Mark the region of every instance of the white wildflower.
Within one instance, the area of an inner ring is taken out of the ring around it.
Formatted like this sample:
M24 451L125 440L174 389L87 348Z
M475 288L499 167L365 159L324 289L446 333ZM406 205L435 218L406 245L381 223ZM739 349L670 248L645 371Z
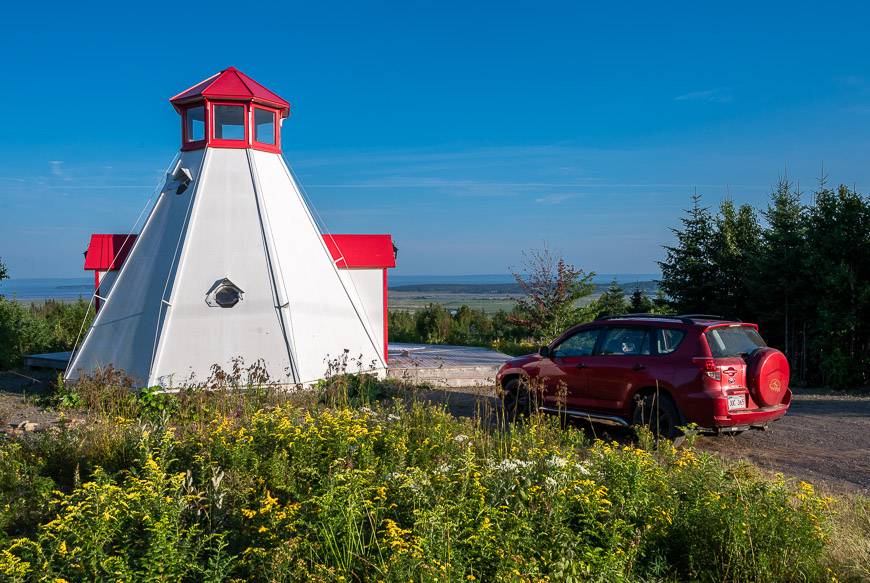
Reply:
M559 456L552 456L547 462L550 467L559 468L563 468L567 466L568 462L566 458Z
M461 434L459 434L454 437L454 441L460 444L464 443L465 442L470 439L467 435Z
M515 472L518 470L527 468L531 466L533 462L516 459L504 459L492 467L497 470L510 473Z
M394 414L390 414L387 416L387 420L390 421L396 421L400 420L400 416Z

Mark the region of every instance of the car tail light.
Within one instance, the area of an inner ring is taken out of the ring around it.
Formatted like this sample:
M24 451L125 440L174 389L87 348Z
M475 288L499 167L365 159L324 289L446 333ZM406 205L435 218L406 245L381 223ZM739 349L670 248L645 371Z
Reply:
M697 357L692 360L700 366L701 370L705 372L707 376L717 381L721 381L721 371L713 358L705 357Z

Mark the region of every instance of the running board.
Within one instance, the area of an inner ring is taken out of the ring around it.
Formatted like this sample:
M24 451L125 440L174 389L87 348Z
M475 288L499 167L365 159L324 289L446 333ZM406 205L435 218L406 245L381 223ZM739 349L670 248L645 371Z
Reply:
M538 409L545 412L566 415L570 417L583 419L594 422L605 423L624 427L628 427L630 424L620 417L585 411L544 406L539 406Z

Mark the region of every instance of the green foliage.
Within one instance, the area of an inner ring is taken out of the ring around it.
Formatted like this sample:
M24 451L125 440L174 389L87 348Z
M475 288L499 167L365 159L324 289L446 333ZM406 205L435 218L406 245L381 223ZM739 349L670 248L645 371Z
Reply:
M415 312L396 310L390 311L388 317L390 340L396 342L429 343L478 346L490 346L494 344L519 343L527 338L528 332L511 322L511 314L501 311L491 315L482 310L477 310L464 305L452 314L441 305L433 303L422 309Z
M623 290L614 278L608 288L598 299L595 305L598 314L616 315L626 313L632 311L629 301L627 301ZM642 302L645 298L642 294L637 302Z
M671 308L678 312L713 313L759 323L768 343L784 351L790 362L794 381L820 383L835 387L870 386L870 209L870 198L844 186L832 190L821 184L809 205L803 205L802 196L787 180L780 180L771 194L767 208L760 213L765 223L760 226L754 210L746 204L736 209L731 201L723 201L716 217L711 217L696 194L673 247L667 247L667 259L661 263L663 275L661 287L667 294Z
M0 261L0 281L2 281L6 279L8 279L8 271L6 266L3 262L1 258Z
M96 410L91 423L40 436L40 445L0 442L0 576L9 581L74 580L153 580L320 581L353 580L604 581L627 580L783 581L828 579L839 573L860 573L863 566L841 555L832 561L833 500L816 495L811 486L770 479L750 467L662 442L654 449L588 440L580 430L562 427L557 419L537 415L509 429L490 420L454 418L441 408L415 402L349 407L347 396L330 406L305 407L275 401L262 410L239 403L191 423L190 400L155 425L147 419L112 421ZM216 408L227 396L220 393L212 403ZM350 388L351 374L337 380ZM264 405L259 394L252 395L254 405ZM356 383L380 383L369 376Z
M710 252L712 244L714 222L707 208L701 206L701 196L695 193L691 198L692 206L681 220L683 225L682 229L671 229L677 240L675 246L665 246L666 260L659 262L662 272L661 288L669 298L674 309L682 313L704 313L712 305L715 292L715 268Z
M524 256L523 274L518 272L513 274L524 295L517 302L515 313L510 316L511 321L527 331L527 335L537 342L549 342L566 330L570 326L592 320L595 315L595 305L582 306L580 301L594 292L593 273L588 273L568 263L562 257L556 258L548 249L527 251Z
M88 325L93 316L93 312L88 303L82 300L70 303L48 301L41 305L33 304L27 305L0 296L0 371L20 366L23 354L71 350L82 327Z

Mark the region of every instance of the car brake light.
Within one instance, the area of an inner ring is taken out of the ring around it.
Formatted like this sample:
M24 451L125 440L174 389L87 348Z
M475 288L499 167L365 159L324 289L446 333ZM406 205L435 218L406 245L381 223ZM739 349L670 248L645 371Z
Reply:
M692 360L699 365L701 369L705 372L707 376L717 381L721 381L721 372L714 359L706 357L697 357Z

